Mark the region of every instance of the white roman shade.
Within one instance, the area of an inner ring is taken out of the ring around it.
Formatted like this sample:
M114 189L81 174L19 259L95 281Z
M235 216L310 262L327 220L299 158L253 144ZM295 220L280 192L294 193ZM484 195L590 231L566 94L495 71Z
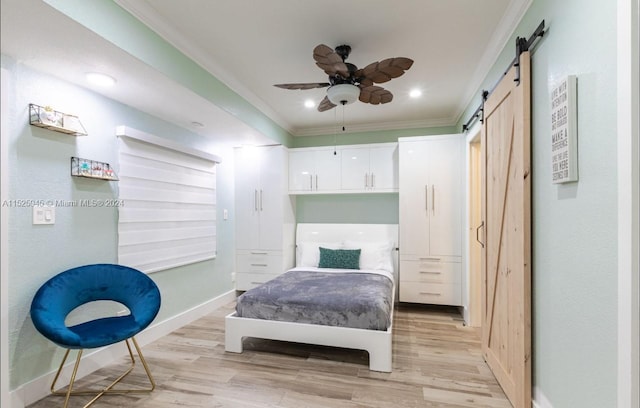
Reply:
M118 262L148 273L206 260L216 257L216 162L220 162L219 157L126 127L122 126L117 128L119 139L119 199L123 202L119 209L118 232Z

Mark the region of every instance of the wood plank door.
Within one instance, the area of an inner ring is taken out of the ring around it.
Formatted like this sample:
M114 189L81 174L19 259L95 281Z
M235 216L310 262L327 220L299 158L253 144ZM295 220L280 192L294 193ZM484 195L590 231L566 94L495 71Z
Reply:
M486 231L483 253L483 335L482 342L484 358L515 408L531 408L531 263L530 232L531 228L530 191L530 67L529 52L520 55L519 68L520 81L516 80L517 66L511 68L484 104L483 149L482 175L483 179L483 215Z

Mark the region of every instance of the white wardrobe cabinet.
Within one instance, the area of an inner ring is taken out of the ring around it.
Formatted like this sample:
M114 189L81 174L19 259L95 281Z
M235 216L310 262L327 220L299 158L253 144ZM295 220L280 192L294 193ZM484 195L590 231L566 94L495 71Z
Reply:
M284 146L266 146L264 147L237 148L235 153L236 273L236 290L247 290L276 276L293 266L295 222L295 207L287 192L288 151Z
M437 136L399 139L399 177L400 189L399 193L400 275L400 301L408 302L462 305L462 246L464 143L463 135Z
M289 184L288 188L290 193L331 192L340 189L340 162L341 152L331 147L329 148L306 148L291 150L289 152Z
M341 147L342 156L341 165L341 191L364 192L398 192L398 151L396 143L388 143L386 144L372 144L363 146Z

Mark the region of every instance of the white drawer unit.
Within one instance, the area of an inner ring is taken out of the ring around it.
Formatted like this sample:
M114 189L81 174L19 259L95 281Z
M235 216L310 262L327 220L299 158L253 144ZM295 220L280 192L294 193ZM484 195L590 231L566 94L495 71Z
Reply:
M236 277L236 286L237 290L241 290L245 291L251 289L260 285L280 275L279 274L259 273L238 273Z
M256 273L279 274L284 272L283 257L281 252L275 251L237 251L236 264L236 269L237 273Z
M461 284L457 283L438 283L416 282L402 282L399 289L400 295L400 300L404 302L448 305L461 305L462 299Z
M450 283L461 283L461 264L452 262L441 262L425 260L417 261L400 261L401 281L412 282Z
M285 258L281 251L262 251L238 250L236 256L236 289L243 291L250 289L275 277L285 272Z

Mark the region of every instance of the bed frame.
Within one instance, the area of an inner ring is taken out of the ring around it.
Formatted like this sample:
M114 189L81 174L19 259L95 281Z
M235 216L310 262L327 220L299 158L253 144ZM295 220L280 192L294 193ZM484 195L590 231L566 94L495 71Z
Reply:
M225 317L225 351L240 353L244 350L242 342L244 337L250 337L365 350L369 353L369 367L371 371L392 372L392 345L393 311L392 307L390 327L385 331L361 329L267 320L237 317L235 312ZM398 238L398 225L394 224L297 224L296 242L335 242L347 240L366 242L392 241L397 248ZM393 301L395 305L398 271L397 251L393 250L394 272Z

